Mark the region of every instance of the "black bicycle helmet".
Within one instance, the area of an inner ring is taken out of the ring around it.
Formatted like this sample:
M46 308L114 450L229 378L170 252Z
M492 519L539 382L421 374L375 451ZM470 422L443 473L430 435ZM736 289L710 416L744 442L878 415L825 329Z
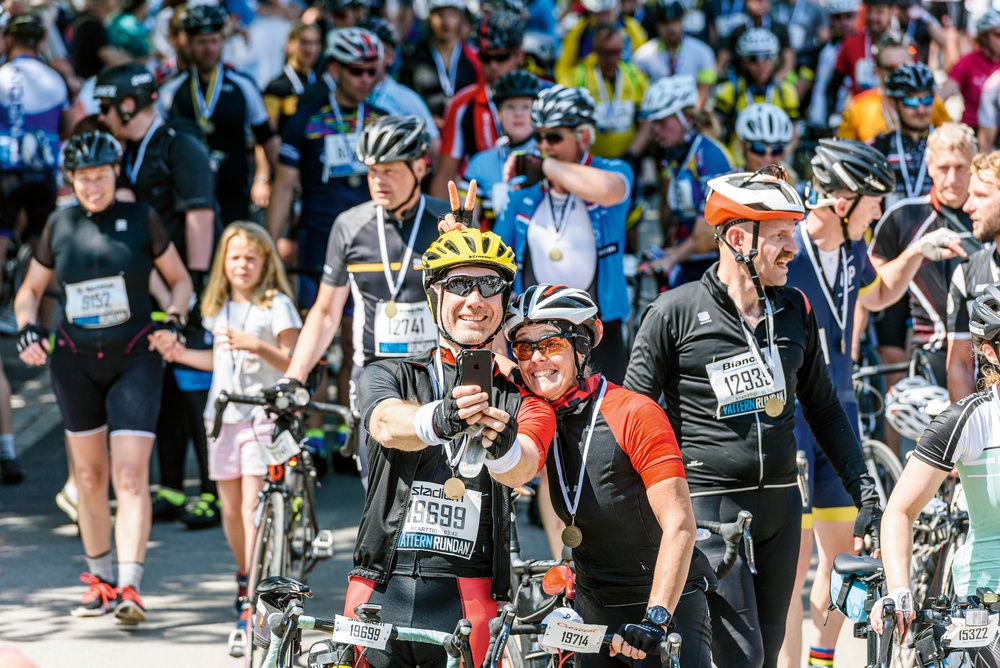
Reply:
M226 10L219 5L196 5L187 9L182 22L182 28L190 36L220 32L225 27L228 17Z
M368 3L364 0L324 0L323 5L326 10L331 13L339 13L344 12L353 7L366 7L367 9Z
M482 16L479 22L475 38L476 44L480 50L514 50L520 48L524 34L524 22L521 15L510 11L501 10L486 13Z
M6 31L6 35L11 37L17 43L23 45L29 48L34 48L44 38L47 33L47 29L42 17L34 13L26 13L15 17L9 21Z
M365 29L377 35L383 43L394 49L399 46L400 42L399 36L393 24L386 19L378 16L368 16L357 24L357 27Z
M430 138L423 120L417 116L386 116L365 127L356 149L357 158L366 165L371 165L402 161L408 162L424 157L427 153L430 143Z
M562 127L574 128L584 124L595 124L595 106L593 98L586 89L567 87L560 85L556 85L541 91L533 102L531 114L532 124L536 129Z
M509 99L521 97L535 99L541 88L539 78L527 71L518 69L503 75L494 85L492 91L493 101L498 105Z
M122 149L117 140L109 133L102 131L96 131L73 135L70 139L63 152L64 168L69 171L105 165L115 165L119 163L122 155Z
M987 285L983 294L976 299L973 305L970 316L969 329L975 345L980 345L982 341L993 342L1000 336L1000 283Z
M147 69L141 65L132 63L106 69L97 76L93 95L96 100L110 100L124 123L128 123L137 112L147 107L156 100L158 87L155 76ZM131 113L122 111L121 102L127 98L133 98L136 102L135 110Z
M685 8L680 0L660 0L652 5L650 9L654 22L668 22L683 19L685 12Z
M884 88L886 96L892 98L902 98L918 92L928 91L932 92L936 91L937 86L932 72L928 66L922 63L905 64L890 72L886 78Z
M527 18L530 13L526 4L523 0L484 0L479 4L482 12L508 11L523 17Z
M890 194L895 189L895 175L885 156L878 150L860 141L837 138L825 138L819 140L819 144L811 161L814 189L825 196L840 190L848 190L855 194L879 197Z

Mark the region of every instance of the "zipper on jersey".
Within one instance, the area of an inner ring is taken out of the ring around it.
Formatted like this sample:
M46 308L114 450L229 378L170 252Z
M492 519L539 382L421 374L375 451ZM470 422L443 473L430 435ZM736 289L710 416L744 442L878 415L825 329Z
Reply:
M758 450L759 472L759 487L763 487L764 481L764 469L763 452L760 417L759 419L759 413L755 413L757 432Z

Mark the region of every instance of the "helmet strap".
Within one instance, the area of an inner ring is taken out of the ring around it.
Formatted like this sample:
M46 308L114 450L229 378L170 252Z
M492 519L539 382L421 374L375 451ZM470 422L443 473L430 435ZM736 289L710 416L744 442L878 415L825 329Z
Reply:
M684 114L683 111L678 111L674 114L678 119L682 125L686 133L690 132L692 129L691 123Z
M725 229L721 235L717 235L731 252L737 262L744 265L748 272L756 290L759 302L765 301L765 293L756 270L754 262L758 254L759 229L760 221L751 221L744 219L729 223L727 229L733 225L740 222L753 222L752 242L751 249L746 253L742 253L736 250L725 238Z
M850 218L857 207L860 203L862 196L860 195L855 197L851 206L848 210L845 216L842 217L841 222L841 226L844 238L844 243L848 245L851 241L848 232L848 223Z
M414 179L414 184L408 196L401 205L394 210L389 212L398 219L402 220L406 210L405 207L412 202L415 194L419 195L420 182L416 175L412 165L410 161L407 161L406 164Z

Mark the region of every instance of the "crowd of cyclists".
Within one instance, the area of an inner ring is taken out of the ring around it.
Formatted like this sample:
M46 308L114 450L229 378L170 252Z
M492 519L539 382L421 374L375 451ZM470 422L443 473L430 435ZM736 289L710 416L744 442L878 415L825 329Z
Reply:
M213 407L218 394L310 391L346 403L361 416L355 453L314 416L305 435L321 476L331 462L355 461L366 493L344 610L379 602L384 622L449 631L460 616L472 621L472 654L482 662L499 602L511 600L510 488L532 483L554 557L571 550L581 618L615 632L609 655L580 654L579 665L658 664L655 649L672 629L682 635L682 666L831 666L843 617L827 616L833 555L867 549L884 556L889 592L872 613L876 627L890 598L903 628L915 615L909 579L911 524L954 467L964 486L974 530L953 569L957 595L1000 583L991 435L1000 424L1000 150L1000 9L972 0L573 0L321 0L313 6L279 0L6 0L0 8L0 256L31 247L6 324L24 364L48 365L65 432L69 476L56 501L78 525L88 568L76 617L112 616L128 627L147 619L140 591L152 522L178 519L193 528L221 525L235 561L237 628L246 630L253 613L247 580L254 521L275 420L259 407ZM865 347L889 364L923 351L927 377L890 378L893 416L914 429L886 430L886 442L908 463L887 505L864 460L852 373ZM696 542L695 521L729 522L750 510L756 563L744 553L730 575L716 582L711 569L727 549L719 535ZM0 366L0 484L31 480L15 453L10 388ZM400 642L364 658L372 666L445 665L443 648ZM813 628L803 637L801 596L815 545L819 562L809 597ZM639 311L634 259L663 294ZM193 498L183 488L189 443L201 478ZM488 368L474 382L462 375L471 360ZM156 450L159 490L151 494L150 461ZM331 347L339 347L340 369L325 369ZM118 501L112 524L108 485Z

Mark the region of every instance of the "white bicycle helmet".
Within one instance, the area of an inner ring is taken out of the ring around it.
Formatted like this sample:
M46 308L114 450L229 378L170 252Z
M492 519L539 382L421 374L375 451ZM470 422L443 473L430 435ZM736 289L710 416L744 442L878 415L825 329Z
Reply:
M467 7L467 3L463 0L428 0L428 11L432 12L439 9L448 8L455 8L464 11Z
M739 139L746 143L758 142L770 145L789 143L792 139L793 131L791 120L785 111L775 105L767 103L755 103L745 108L737 117L735 130Z
M885 416L891 426L904 437L916 440L921 437L934 418L951 404L947 390L931 383L922 376L913 376L905 378L890 388L886 394Z
M592 348L599 344L603 335L603 326L598 317L598 307L589 294L584 290L558 285L540 284L530 287L512 302L505 317L504 332L508 340L512 340L518 329L524 325L560 321L587 328L590 336L590 344Z
M994 30L1000 27L1000 11L991 7L987 11L984 15L977 20L976 25L976 32L977 36Z
M747 29L737 42L736 53L740 58L761 57L777 57L780 50L780 45L777 37L767 29L754 27Z
M859 10L860 4L859 0L828 0L826 6L827 13L831 15L838 14L856 13Z
M556 622L564 620L579 623L583 623L583 617L572 608L568 607L561 607L554 610L544 617L541 623L546 626ZM559 648L550 648L541 643L541 638L538 645L546 652L552 654L558 654Z
M589 13L617 12L620 5L620 0L581 0L584 7Z
M348 28L341 28L330 31L325 55L328 59L332 59L342 64L352 65L378 63L382 61L384 54L382 41L374 32L361 28L352 27Z
M676 75L656 80L644 93L641 105L640 118L648 120L656 120L670 116L680 112L687 108L696 106L698 102L697 84L695 78L689 75Z

